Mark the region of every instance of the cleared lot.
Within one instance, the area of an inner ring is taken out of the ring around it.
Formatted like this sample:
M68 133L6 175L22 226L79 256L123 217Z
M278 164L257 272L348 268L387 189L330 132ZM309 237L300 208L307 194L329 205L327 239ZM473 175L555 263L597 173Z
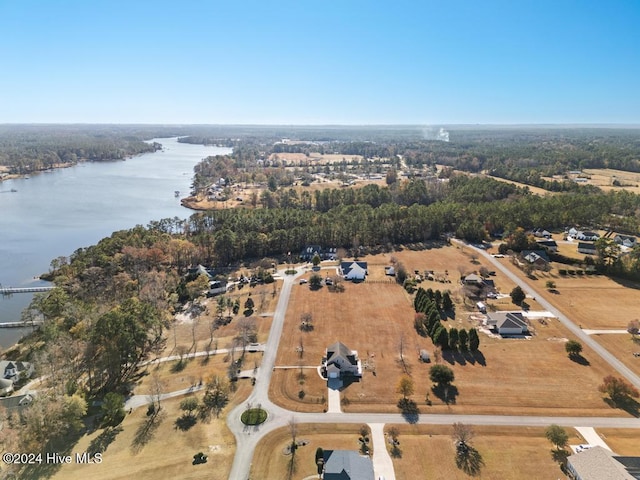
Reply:
M518 480L523 478L548 479L565 478L558 465L553 461L550 450L552 446L544 436L544 428L488 427L473 427L475 434L472 445L479 453L483 462L478 476L469 476L456 466L455 460L456 450L451 434L452 427L422 425L418 426L401 425L399 438L402 457L393 460L397 480L411 480L422 478L441 480L464 480L472 478L485 478L507 480ZM568 428L568 433L573 437L574 431Z
M151 429L149 442L142 446L135 438L147 423L146 408L141 408L128 415L122 425L122 431L116 432L111 442L100 430L81 439L71 453L90 451L97 443L105 446L102 464L82 465L73 463L62 467L54 478L68 480L112 480L166 478L227 480L235 451L235 441L233 435L229 432L223 419L214 419L209 423L198 422L186 432L175 429L174 421L183 413L178 409L182 397L162 402L164 417L155 430ZM201 465L192 465L193 455L201 451L208 456L208 463Z
M640 431L636 429L606 429L597 429L597 432L604 440L613 451L619 455L637 456L640 455Z

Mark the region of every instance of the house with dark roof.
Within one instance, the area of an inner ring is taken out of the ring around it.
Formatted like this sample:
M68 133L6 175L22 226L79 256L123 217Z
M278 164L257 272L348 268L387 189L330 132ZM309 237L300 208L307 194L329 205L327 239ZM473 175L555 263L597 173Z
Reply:
M583 241L595 241L599 239L600 235L597 233L590 231L582 231L577 234L575 238L578 240Z
M302 251L300 255L301 260L306 261L311 261L316 254L322 259L322 247L319 245L307 245Z
M533 265L539 268L543 268L549 264L550 260L548 254L543 250L523 250L521 253L521 258L528 263Z
M558 248L557 242L554 240L548 239L550 240L541 240L537 241L537 244L541 247L553 252L557 252Z
M595 245L596 244L584 242L579 242L578 244L577 251L584 254L591 255L597 255L597 251Z
M348 377L362 377L362 365L358 357L357 351L352 351L341 342L337 342L327 347L325 356L323 359L323 369L326 374L327 379L334 379Z
M354 261L350 262L348 261L346 262L342 262L338 268L338 274L342 276L347 280L356 281L364 281L366 276L368 273L368 266L367 262L358 261Z
M5 408L8 412L12 412L21 410L29 406L33 401L35 397L35 392L29 392L29 393L0 398L0 407Z
M347 450L323 450L323 480L375 480L373 465L371 458L368 456L364 456L355 451Z
M462 281L465 285L477 285L482 286L483 282L483 278L480 276L476 274L472 273L473 274L466 275Z
M640 479L640 457L636 456L632 457L619 456L612 452L600 446L593 447L574 454L567 458L567 469L575 480L636 480Z
M617 234L614 238L614 242L619 245L624 246L630 248L632 248L636 245L637 241L636 237L632 236Z
M206 275L209 279L213 278L214 272L213 270L202 265L198 264L197 266L189 268L187 274L189 277L196 278L201 275Z
M321 260L335 260L337 255L337 248L333 247L324 248L319 245L309 245L304 247L300 255L301 260L306 261L311 261L314 257L317 254Z
M485 323L487 327L501 335L522 335L528 333L528 325L522 313L520 312L492 312L487 314L487 317Z
M545 238L550 239L552 235L550 232L544 229L538 228L539 229L534 229L532 233L537 238Z
M0 374L2 378L15 382L21 379L30 378L34 370L32 364L28 362L14 361L0 361Z

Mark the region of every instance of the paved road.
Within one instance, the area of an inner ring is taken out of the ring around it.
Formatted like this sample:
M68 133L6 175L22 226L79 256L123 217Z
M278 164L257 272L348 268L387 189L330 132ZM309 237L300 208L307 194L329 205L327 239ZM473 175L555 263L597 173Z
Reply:
M546 300L543 294L533 287L525 282L496 259L485 251L456 240L451 240L468 248L473 248L492 263L492 264L515 283L520 286L527 295L531 295L545 309L553 313L565 327L571 331L583 344L591 348L616 370L637 388L640 389L640 377L633 372L620 361L586 333L566 316Z
M256 379L256 384L246 403L238 406L227 415L227 424L236 437L236 453L230 474L230 479L248 479L253 452L261 435L259 433L265 434L266 426L279 419L279 425L285 426L290 417L285 410L275 406L268 400L268 390L275 364L276 357L292 286L295 284L297 278L305 272L302 268L298 268L298 273L294 275L285 275L281 272L283 283L273 319L263 358ZM247 404L255 405L260 404L268 411L269 415L267 422L258 428L247 428L240 420L240 415L246 408Z

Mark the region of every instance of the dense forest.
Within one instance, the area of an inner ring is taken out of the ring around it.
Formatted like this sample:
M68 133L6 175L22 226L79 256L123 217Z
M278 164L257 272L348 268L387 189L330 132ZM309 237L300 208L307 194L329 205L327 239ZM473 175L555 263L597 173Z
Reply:
M122 160L134 155L157 150L162 147L156 143L147 143L143 141L162 135L169 135L171 130L159 128L155 129L139 127L113 126L50 125L1 125L0 130L0 167L5 167L4 172L10 174L26 174L57 167L63 165L70 165L85 161L103 161Z

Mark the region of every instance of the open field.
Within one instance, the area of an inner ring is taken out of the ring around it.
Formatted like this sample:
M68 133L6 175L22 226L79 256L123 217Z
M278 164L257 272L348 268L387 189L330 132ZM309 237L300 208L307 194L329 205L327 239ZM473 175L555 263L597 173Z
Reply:
M358 450L360 446L359 437L359 426L348 424L298 424L297 429L297 439L308 441L306 445L299 447L296 452L295 465L295 474L290 478L301 479L313 475L317 475L317 469L315 463L315 452L318 447L328 450ZM252 465L251 478L270 479L286 479L291 456L284 453L286 446L291 443L290 432L288 428L281 428L266 435L256 448Z
M640 431L636 429L597 429L597 433L602 437L607 444L616 454L626 456L636 456L640 455Z
M269 158L271 160L279 160L283 162L286 162L287 166L325 165L330 164L339 163L344 160L349 163L353 161L361 161L363 157L360 155L334 154L321 154L317 152L311 152L308 156L303 153L293 153L282 152L278 153L272 153Z
M534 186L502 178L494 176L489 175L485 175L485 176L494 180L512 184L518 187L523 188L528 188L531 193L542 196L547 195L553 195L557 193L552 192L539 187Z
M393 460L397 480L410 480L427 478L437 480L464 480L472 478L484 478L506 480L518 480L524 478L553 480L564 477L558 465L552 458L551 452L552 446L545 437L543 428L491 427L473 427L475 434L471 444L480 453L483 463L478 476L469 476L456 466L455 458L456 454L454 442L451 436L452 428L444 426L421 425L415 426L397 425L400 432L399 439L402 456ZM573 437L574 431L569 429L568 433Z
M640 302L640 288L630 282L617 281L603 275L558 275L557 268L566 268L557 264L553 264L553 269L550 273L540 272L533 272L537 280L525 279L524 273L515 267L505 258L501 262L520 275L523 282L528 282L542 292L548 279L556 283L557 294L545 293L545 298L577 324L586 329L626 329L628 322L638 316L637 306Z
M145 408L139 408L125 418L121 430L115 429L114 439L109 439L102 429L80 439L73 451L73 455L94 449L100 443L104 449L102 464L88 465L71 464L63 466L53 478L68 480L77 480L157 479L175 478L186 479L206 479L227 480L235 451L235 441L232 434L228 430L223 419L213 419L208 423L198 422L186 432L175 428L175 421L182 413L179 409L181 398L169 400L163 401L161 413L162 418L156 428L150 431L146 445L140 436L136 436L144 427L148 419ZM200 465L192 465L193 455L201 451L208 456L208 463Z
M420 348L435 351L430 339L418 336L413 327L414 314L411 299L399 285L368 280L360 284L345 283L345 293L330 293L325 287L317 291L310 291L307 285L295 285L292 292L276 365L319 365L326 347L336 341L341 341L358 352L366 367L362 380L347 387L342 392L343 410L349 412L398 412L396 386L404 370L399 360L399 345L402 338L406 368L415 383L414 399L424 413L458 413L619 416L625 414L606 405L597 389L603 377L614 372L601 359L586 348L583 354L589 366L579 364L568 359L564 347L569 332L557 321L533 322L535 335L529 339L503 339L481 335L481 353L471 356L445 352L441 361L454 369L458 391L455 400L447 404L432 393L428 373L430 365L417 361ZM449 276L458 279L457 265L476 269L462 249L447 247L439 249L393 253L410 270L419 269L449 270ZM300 386L293 371L286 375L276 370L270 392L272 400L289 408L295 403L301 405L295 410L318 411L322 408L322 382L313 378L313 394L301 402L297 399ZM477 324L464 307L458 303L456 319L443 322L447 327L468 328ZM300 315L307 312L313 315L315 330L304 334L299 328ZM516 309L507 298L493 301L498 309ZM424 288L450 288L454 283L423 282ZM381 269L390 258L363 257ZM296 351L301 338L304 346L303 359ZM425 406L427 392L434 405ZM498 274L495 282L505 281ZM510 284L501 287L510 290Z
M604 334L600 335L591 335L595 340L625 364L631 370L638 375L640 375L640 357L634 357L632 353L640 352L640 337L633 340L630 334Z
M625 190L636 194L640 193L640 173L630 172L612 169L585 169L582 171L591 177L588 183L599 187L605 191L616 190ZM616 180L620 182L621 186L614 186L612 182Z

